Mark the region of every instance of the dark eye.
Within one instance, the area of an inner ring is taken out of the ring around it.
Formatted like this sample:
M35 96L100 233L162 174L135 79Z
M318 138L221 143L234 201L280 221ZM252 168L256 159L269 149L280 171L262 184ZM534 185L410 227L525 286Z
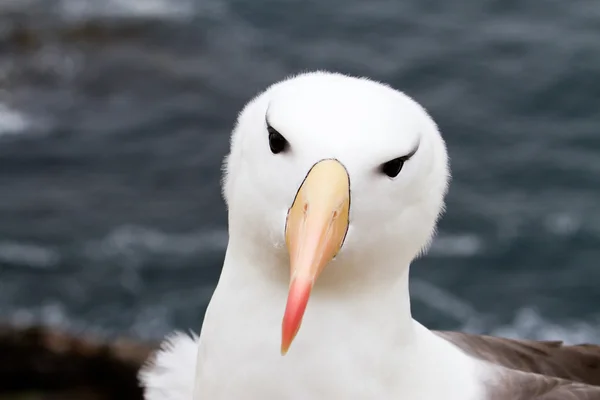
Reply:
M400 157L391 160L384 163L380 166L379 170L386 175L391 178L395 178L399 174L403 167L404 163L411 159L418 149L418 144L410 153Z
M277 154L285 151L289 147L289 143L287 141L279 132L269 125L267 127L269 143L270 149L273 154Z
M389 177L392 178L396 177L400 172L406 160L406 157L399 157L385 163L381 165L381 171Z

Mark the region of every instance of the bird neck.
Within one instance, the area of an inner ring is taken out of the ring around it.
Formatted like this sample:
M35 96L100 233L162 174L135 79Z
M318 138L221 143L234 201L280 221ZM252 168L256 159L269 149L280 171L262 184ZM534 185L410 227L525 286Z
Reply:
M310 335L303 332L313 330L321 332L330 328L334 332L344 328L351 330L361 330L372 329L381 338L385 338L386 331L393 343L405 342L409 344L412 339L414 322L412 318L409 288L409 265L410 257L383 257L366 260L347 253L337 258L323 272L314 286L298 338ZM257 307L272 308L273 313L278 317L277 324L280 324L287 298L289 285L289 259L286 251L265 251L264 247L254 246L246 240L238 240L231 236L219 286L245 294L247 302L255 302ZM275 333L281 333L278 325ZM360 329L353 325L361 324ZM331 339L338 341L340 337Z
M342 278L357 266L340 262L329 274L324 273L314 287L301 327L288 353L284 357L280 355L281 325L288 292L289 269L286 260L275 252L267 254L250 245L242 245L231 237L219 282L207 310L199 340L194 398L228 399L235 398L286 398L290 399L323 398L397 398L440 398L440 392L425 396L441 379L448 390L456 390L455 375L456 359L464 361L447 343L412 319L408 286L408 265L392 278L364 280ZM363 269L376 269L380 265L368 263ZM366 386L364 377L370 377Z

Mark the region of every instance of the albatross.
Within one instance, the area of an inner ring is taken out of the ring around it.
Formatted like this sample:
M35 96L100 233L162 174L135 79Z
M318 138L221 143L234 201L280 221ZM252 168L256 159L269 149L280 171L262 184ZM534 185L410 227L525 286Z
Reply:
M442 211L450 178L447 148L435 122L421 105L399 90L369 79L319 71L295 75L270 86L243 107L232 133L230 151L224 162L223 194L228 208L229 241L220 278L206 311L199 336L176 333L170 336L139 372L146 400L382 399L415 400L531 400L600 399L600 345L564 345L560 342L518 340L455 332L431 331L412 318L409 291L409 265L429 247Z

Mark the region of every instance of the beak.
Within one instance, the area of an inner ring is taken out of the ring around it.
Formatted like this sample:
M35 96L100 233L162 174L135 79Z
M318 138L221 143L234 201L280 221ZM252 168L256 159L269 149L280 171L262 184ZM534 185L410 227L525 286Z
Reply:
M326 266L335 256L343 245L349 222L350 195L349 176L344 166L336 160L328 159L319 162L312 167L298 191L291 207L288 212L286 224L286 243L290 257L290 282L288 298L282 325L281 354L286 354L300 327L312 288L316 280Z

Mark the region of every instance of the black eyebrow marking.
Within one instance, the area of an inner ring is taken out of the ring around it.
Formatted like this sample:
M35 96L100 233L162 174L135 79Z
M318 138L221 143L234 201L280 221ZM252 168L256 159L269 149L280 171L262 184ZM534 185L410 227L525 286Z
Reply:
M405 162L411 159L415 154L418 150L420 146L420 138L419 140L413 149L407 154L403 156L397 157L397 159L399 159Z
M400 157L403 161L407 161L412 158L419 148L420 144L420 140L415 147L407 154L404 156Z
M269 122L269 112L271 104L270 100L269 102L265 113L265 122L267 126L271 126Z

